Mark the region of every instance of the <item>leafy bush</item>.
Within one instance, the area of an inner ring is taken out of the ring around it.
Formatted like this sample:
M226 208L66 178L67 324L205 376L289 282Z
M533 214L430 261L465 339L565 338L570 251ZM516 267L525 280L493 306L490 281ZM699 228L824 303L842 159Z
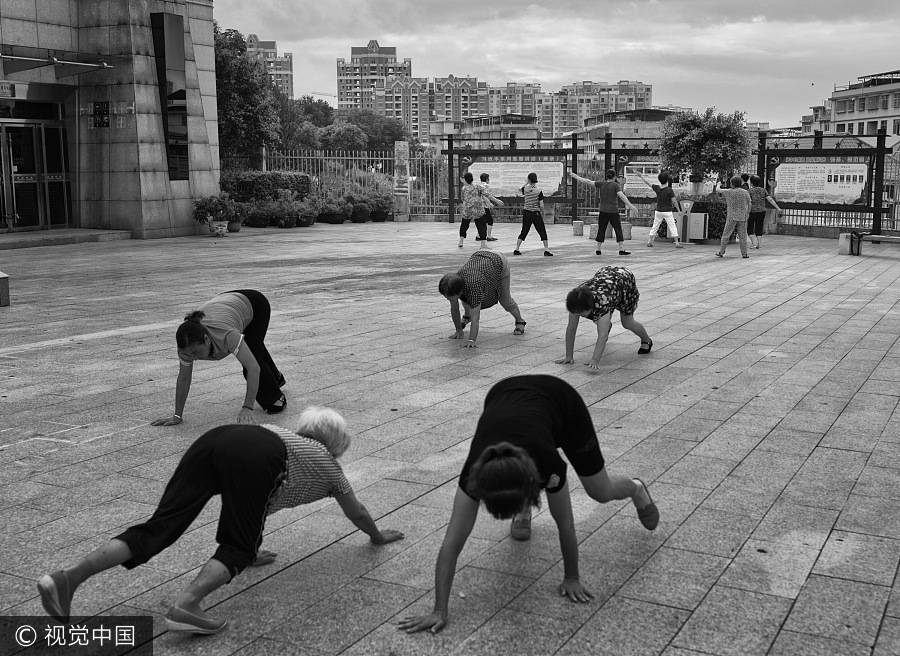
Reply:
M258 200L277 200L279 190L288 190L292 192L299 198L308 195L310 190L310 180L309 175L305 173L286 171L222 171L219 186L236 200L243 202Z
M238 212L235 201L231 200L228 193L221 193L219 194L205 197L194 200L193 205L193 217L199 224L205 224L209 222L224 221L232 221L238 218Z

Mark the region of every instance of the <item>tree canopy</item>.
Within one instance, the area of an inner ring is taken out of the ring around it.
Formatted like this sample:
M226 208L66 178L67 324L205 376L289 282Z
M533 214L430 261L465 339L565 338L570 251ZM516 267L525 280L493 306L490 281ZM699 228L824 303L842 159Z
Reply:
M393 149L395 141L407 139L406 127L399 120L382 116L369 110L357 109L351 109L341 114L342 119L351 124L358 126L367 136L366 148L370 150Z
M318 136L321 148L328 150L363 150L367 148L368 137L364 131L356 125L343 121L337 121L331 125L318 129Z
M751 146L744 126L744 113L737 111L731 114L717 113L714 107L710 107L702 114L695 112L679 113L668 117L663 126L660 147L660 156L663 166L675 172L688 172L693 182L701 181L706 172L717 172L720 180L724 180L745 163L750 154Z
M215 24L214 33L219 139L220 149L223 156L256 157L262 145L278 143L279 138L279 116L276 110L273 87L262 64L248 57L246 43L240 32L230 29L222 31Z

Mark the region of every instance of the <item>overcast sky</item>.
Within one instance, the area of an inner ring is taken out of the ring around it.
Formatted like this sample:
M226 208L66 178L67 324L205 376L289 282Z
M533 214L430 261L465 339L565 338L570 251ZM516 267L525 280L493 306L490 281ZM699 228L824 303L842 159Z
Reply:
M855 82L858 76L900 69L900 11L896 0L783 0L775 1L650 0L610 2L606 0L548 0L540 4L511 0L437 2L430 0L321 0L317 2L288 0L214 0L214 15L220 26L277 42L278 50L294 53L294 97L311 93L336 94L336 58L350 58L350 46L364 46L372 39L397 49L398 59L411 58L414 77L472 75L494 86L510 81L539 82L547 93L576 81L639 80L653 85L653 104L690 106L699 111L713 105L723 111L742 110L749 121L769 121L774 128L796 125L811 105L823 103L835 86ZM316 96L335 104L334 97Z

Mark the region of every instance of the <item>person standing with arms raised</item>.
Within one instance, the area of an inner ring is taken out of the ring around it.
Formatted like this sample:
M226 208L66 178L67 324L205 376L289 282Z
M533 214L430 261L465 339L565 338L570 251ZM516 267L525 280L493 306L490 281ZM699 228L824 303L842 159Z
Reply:
M597 190L599 199L598 228L596 239L598 243L596 250L597 255L601 255L601 246L605 239L605 235L608 225L612 225L619 248L619 255L630 255L631 253L625 249L623 233L618 211L618 200L622 200L629 210L636 211L636 207L631 203L616 180L616 170L608 169L605 173L605 181L595 181L570 172L569 176L578 182L595 186Z

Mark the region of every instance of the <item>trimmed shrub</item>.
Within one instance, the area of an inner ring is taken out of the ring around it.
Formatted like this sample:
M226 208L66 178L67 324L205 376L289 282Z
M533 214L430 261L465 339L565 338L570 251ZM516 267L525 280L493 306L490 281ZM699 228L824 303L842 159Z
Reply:
M309 175L305 173L286 171L245 171L222 171L220 181L221 190L226 192L234 199L241 202L273 200L277 199L279 190L288 190L294 193L297 197L302 198L309 194L310 188L310 180Z

